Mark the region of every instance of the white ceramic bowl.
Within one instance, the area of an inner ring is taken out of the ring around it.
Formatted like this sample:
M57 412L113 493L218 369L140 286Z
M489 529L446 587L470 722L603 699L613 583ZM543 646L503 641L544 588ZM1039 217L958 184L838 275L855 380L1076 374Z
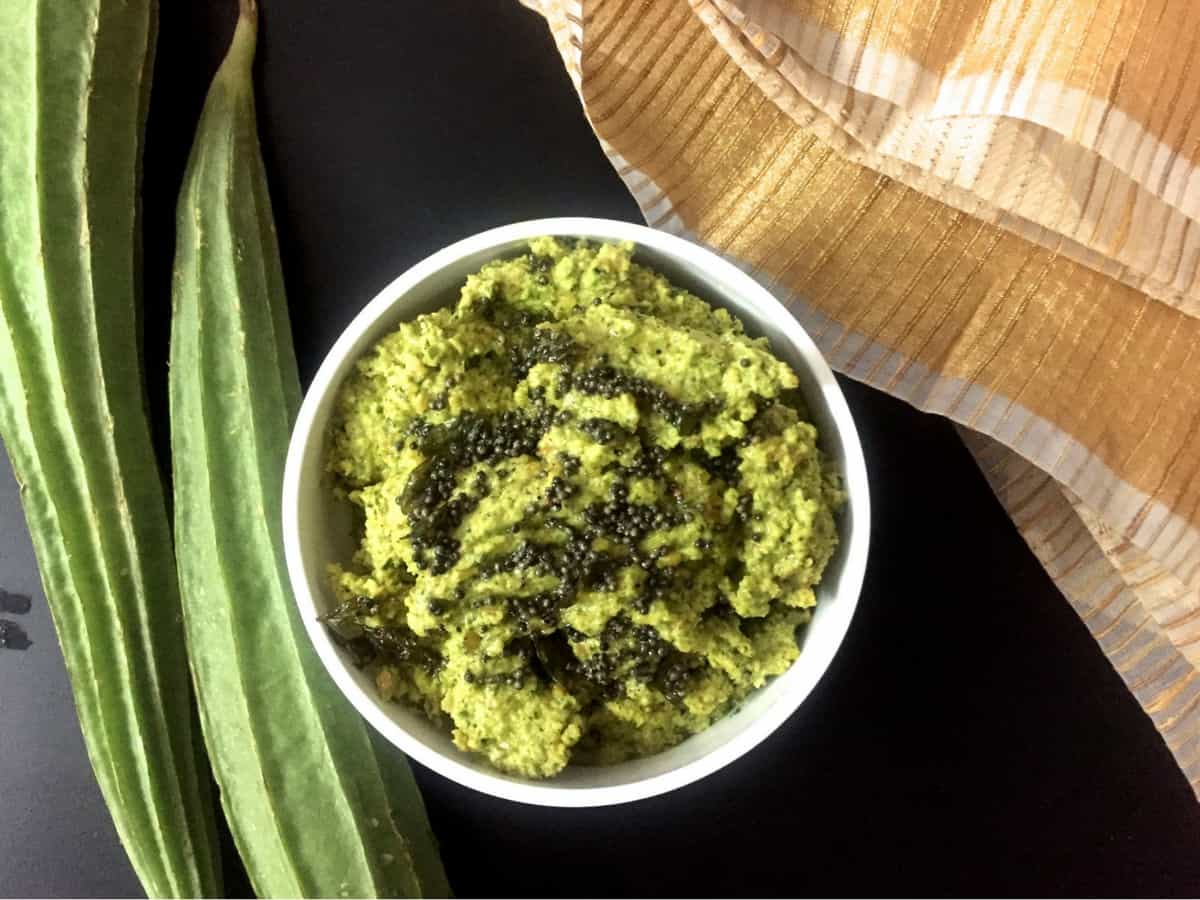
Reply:
M562 218L524 222L489 230L451 245L414 266L382 290L353 321L327 355L306 395L291 440L284 481L283 526L287 565L301 617L325 667L351 703L385 737L411 757L456 782L499 797L534 804L567 807L600 806L650 797L698 780L746 753L772 732L800 705L826 670L848 630L863 579L870 527L867 477L860 443L849 409L831 371L811 339L782 305L746 273L704 248L669 234L609 219ZM330 561L348 559L354 547L353 518L347 504L335 501L323 472L327 427L339 386L363 353L400 322L455 301L465 277L492 259L522 252L529 238L542 235L581 237L607 241L630 240L637 244L636 258L711 303L725 307L740 318L750 333L769 337L773 351L793 366L826 450L843 473L849 500L839 519L841 544L818 589L818 606L804 637L801 655L789 670L746 699L739 711L664 753L608 767L572 766L550 781L535 781L499 774L476 757L455 749L449 736L415 711L380 700L371 679L358 670L317 619L332 603L325 570Z

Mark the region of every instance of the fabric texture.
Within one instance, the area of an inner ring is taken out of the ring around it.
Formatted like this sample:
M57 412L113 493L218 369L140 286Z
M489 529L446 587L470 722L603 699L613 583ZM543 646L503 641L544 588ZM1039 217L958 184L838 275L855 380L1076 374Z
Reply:
M787 304L839 371L953 421L1020 531L1154 722L1196 792L1200 788L1200 242L1200 5L1184 0L522 0L545 16L589 121L649 224L705 243L752 273Z

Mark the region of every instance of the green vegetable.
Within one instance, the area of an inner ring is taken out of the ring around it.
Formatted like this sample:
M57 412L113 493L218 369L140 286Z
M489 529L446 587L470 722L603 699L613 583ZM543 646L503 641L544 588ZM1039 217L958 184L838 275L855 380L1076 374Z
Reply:
M71 683L88 753L123 845L150 896L220 894L208 777L194 731L168 517L145 412L139 341L138 174L155 24L155 6L147 0L6 0L0 3L0 431L14 467Z
M286 446L300 395L275 234L256 128L251 72L257 19L253 3L244 0L231 47L210 88L189 162L179 205L171 351L170 392L178 557L189 645L204 731L231 829L258 894L273 896L343 896L442 895L448 890L418 791L404 759L394 753L376 755L366 726L335 689L311 647L289 592L281 551L280 496Z

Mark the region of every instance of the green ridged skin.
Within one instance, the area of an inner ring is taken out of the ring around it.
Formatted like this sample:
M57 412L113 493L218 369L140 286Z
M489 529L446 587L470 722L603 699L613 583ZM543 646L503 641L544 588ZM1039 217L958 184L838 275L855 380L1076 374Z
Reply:
M204 732L230 828L257 892L262 896L440 896L449 891L417 787L402 755L375 748L366 726L329 680L308 640L289 590L282 554L280 495L287 444L300 397L277 244L256 128L251 74L257 21L252 4L244 1L233 41L206 100L179 201L171 349L170 394L178 559L190 655Z
M196 739L168 517L146 416L139 338L140 255L137 198L156 9L149 0L6 0L0 4L0 365L0 433L16 473L49 604L60 639L90 760L132 865L149 895L184 897L220 894L207 768Z

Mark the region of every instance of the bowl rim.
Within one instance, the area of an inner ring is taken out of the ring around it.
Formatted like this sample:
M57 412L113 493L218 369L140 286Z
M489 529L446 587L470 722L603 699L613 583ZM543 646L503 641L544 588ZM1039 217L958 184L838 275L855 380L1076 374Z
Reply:
M763 741L800 707L826 672L844 639L857 605L865 573L870 531L870 504L866 466L858 432L841 390L827 361L805 329L774 295L739 267L706 247L670 233L619 220L585 217L558 217L522 221L472 234L428 256L389 282L357 313L326 354L305 394L290 437L282 490L282 529L287 573L304 627L326 670L344 696L375 730L407 755L453 781L492 796L528 804L558 807L595 807L629 802L662 794L701 779L741 757ZM382 318L388 316L415 286L464 257L542 235L612 241L629 240L716 276L734 288L722 293L740 295L759 309L756 324L769 322L784 335L806 366L826 404L842 443L842 474L856 524L847 545L837 599L846 608L830 625L828 657L808 682L767 708L730 739L680 767L618 785L570 788L480 771L426 744L392 720L379 699L363 690L348 671L331 637L318 619L319 609L306 573L299 521L303 463L310 441L324 437L314 432L316 414L325 394L339 386L342 369L358 341Z

